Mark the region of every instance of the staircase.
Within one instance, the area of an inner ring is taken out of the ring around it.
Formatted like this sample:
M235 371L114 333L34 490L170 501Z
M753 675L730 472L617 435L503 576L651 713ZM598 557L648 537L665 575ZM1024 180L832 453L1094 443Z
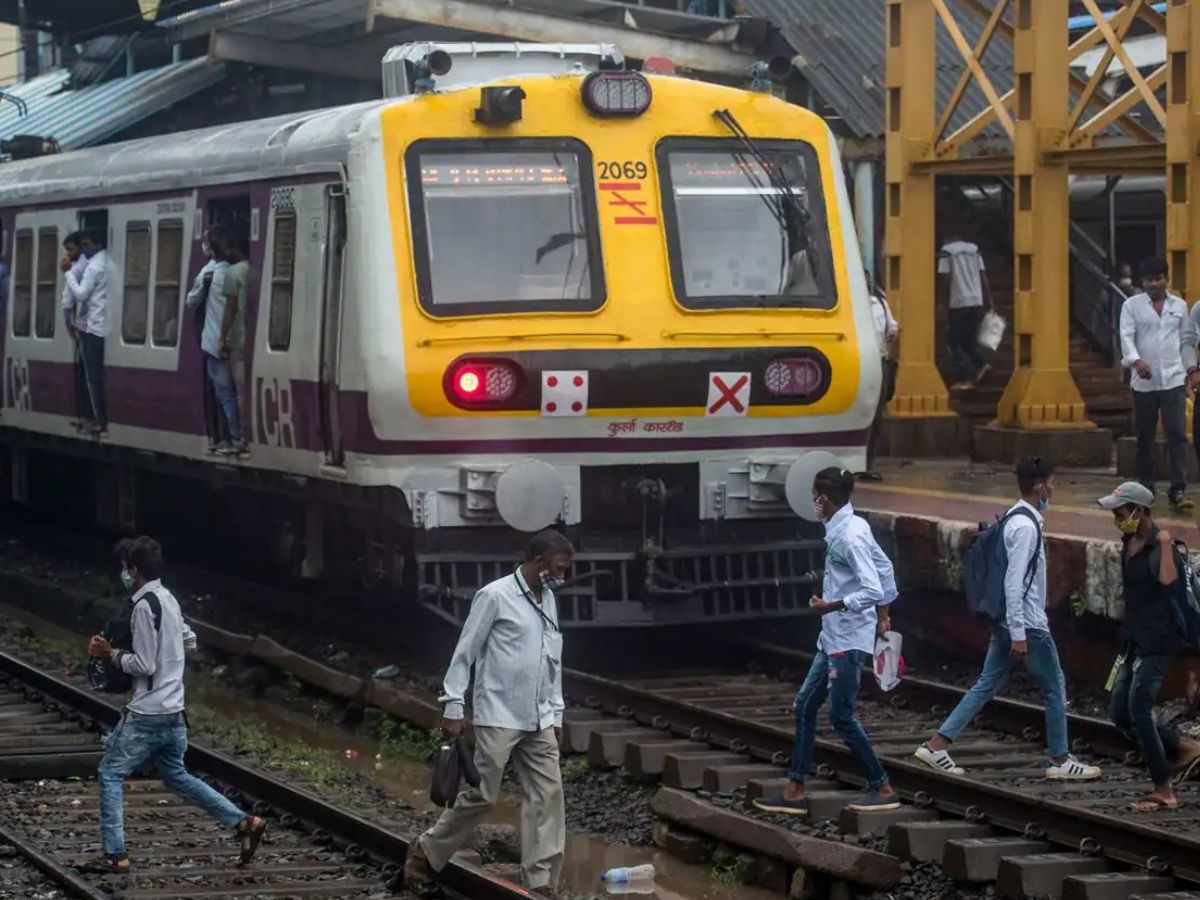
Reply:
M1012 374L1014 363L1013 334L1013 270L1011 193L1003 182L982 183L946 178L938 196L939 239L954 230L980 246L996 310L1008 323L1004 338L992 361L992 368L977 389L951 393L951 407L973 426L994 421L997 404ZM1073 227L1071 238L1071 305L1070 366L1091 420L1099 427L1109 429L1118 437L1128 433L1132 402L1119 363L1116 322L1122 296L1105 275L1103 252L1083 232ZM947 384L954 382L947 344L948 311L944 300L938 303L936 316L938 364Z

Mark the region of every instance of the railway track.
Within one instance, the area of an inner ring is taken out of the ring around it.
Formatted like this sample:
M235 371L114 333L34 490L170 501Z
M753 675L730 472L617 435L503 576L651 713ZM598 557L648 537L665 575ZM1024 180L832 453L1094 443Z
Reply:
M882 830L907 819L960 818L1022 837L1012 851L1042 858L1056 845L1073 850L1050 859L1069 875L1076 859L1091 860L1085 868L1091 875L1114 866L1125 874L1105 871L1104 878L1129 878L1128 868L1178 889L1200 883L1200 783L1180 786L1180 811L1134 816L1126 807L1149 788L1145 771L1131 745L1111 723L1079 716L1069 717L1074 752L1099 758L1106 772L1101 783L1052 783L1045 781L1042 707L1010 700L994 701L955 746L955 760L967 768L967 776L950 776L925 767L910 755L963 693L960 688L910 678L894 694L880 695L867 677L859 714L895 786L910 806L900 814L880 819ZM577 705L568 717L568 736L575 750L586 749L594 765L618 765L662 778L668 786L750 798L782 786L792 745L794 685L759 674L732 677L703 675L620 682L568 669L563 692ZM861 780L848 750L826 727L817 731L815 766L829 783L813 811L813 818L835 818ZM742 647L759 666L802 674L810 656L774 647ZM1021 889L1001 886L1001 896L1022 896ZM994 859L989 878L998 877Z
M15 878L29 885L8 897L75 897L90 900L145 900L195 898L358 898L391 896L389 884L407 854L407 838L213 751L192 744L188 764L238 802L271 820L271 828L251 867L236 866L236 846L229 832L167 791L156 779L129 780L126 791L126 829L134 849L135 872L128 876L87 876L74 868L81 858L97 854L99 789L93 777L102 752L100 730L116 723L120 710L99 697L6 653L0 653L0 898L8 882L3 867L7 858L19 871ZM507 900L529 896L526 891L474 865L453 861L442 876L451 895L479 900Z

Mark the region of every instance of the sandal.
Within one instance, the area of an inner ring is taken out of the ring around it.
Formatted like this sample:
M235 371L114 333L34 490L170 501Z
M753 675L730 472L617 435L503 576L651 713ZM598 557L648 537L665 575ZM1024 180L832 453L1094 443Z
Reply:
M1164 811L1176 811L1179 807L1178 799L1173 803L1155 795L1149 795L1129 805L1129 811L1136 813L1152 813Z
M79 871L94 874L109 875L113 874L120 875L127 875L131 870L131 862L127 855L118 857L102 855L81 863L76 866Z
M237 827L236 832L240 845L240 865L246 865L252 860L267 829L267 823L264 819L253 816L247 816Z

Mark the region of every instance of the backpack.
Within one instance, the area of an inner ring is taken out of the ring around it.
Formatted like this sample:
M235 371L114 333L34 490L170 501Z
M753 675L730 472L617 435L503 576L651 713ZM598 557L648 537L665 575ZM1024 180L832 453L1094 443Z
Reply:
M1037 530L1037 545L1042 543L1041 527L1031 510L1024 507L1015 507L991 525L982 522L964 557L963 587L969 609L972 614L992 624L1002 624L1006 617L1005 577L1008 563L1008 558L1003 536L1004 525L1015 515L1023 515L1033 521ZM1027 595L1033 582L1040 553L1035 552L1026 571L1023 597Z
M120 613L108 621L100 633L114 648L126 651L133 650L132 615L137 605L143 601L148 603L153 614L155 631L160 630L162 614L160 602L154 592L147 592L135 603L124 603ZM124 694L131 690L134 678L109 660L92 657L88 660L87 675L90 688L98 692ZM149 686L153 688L153 677L149 681Z
M1180 577L1184 583L1185 591L1176 595L1175 606L1175 619L1185 649L1194 650L1200 649L1200 575L1193 567L1187 545L1181 540L1173 539L1172 543L1178 555L1177 563ZM1152 572L1157 572L1160 561L1160 552L1157 546L1152 549L1149 562Z

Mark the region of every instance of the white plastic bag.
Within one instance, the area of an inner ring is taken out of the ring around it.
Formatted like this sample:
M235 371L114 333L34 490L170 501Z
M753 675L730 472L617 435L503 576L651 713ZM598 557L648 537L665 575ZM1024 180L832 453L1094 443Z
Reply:
M1006 327L1006 322L1000 315L990 308L984 316L979 329L978 338L978 343L994 351L998 349L1003 337Z
M902 636L896 631L888 631L877 637L874 659L874 674L881 691L888 692L894 690L900 683L904 673L905 665L902 655Z

